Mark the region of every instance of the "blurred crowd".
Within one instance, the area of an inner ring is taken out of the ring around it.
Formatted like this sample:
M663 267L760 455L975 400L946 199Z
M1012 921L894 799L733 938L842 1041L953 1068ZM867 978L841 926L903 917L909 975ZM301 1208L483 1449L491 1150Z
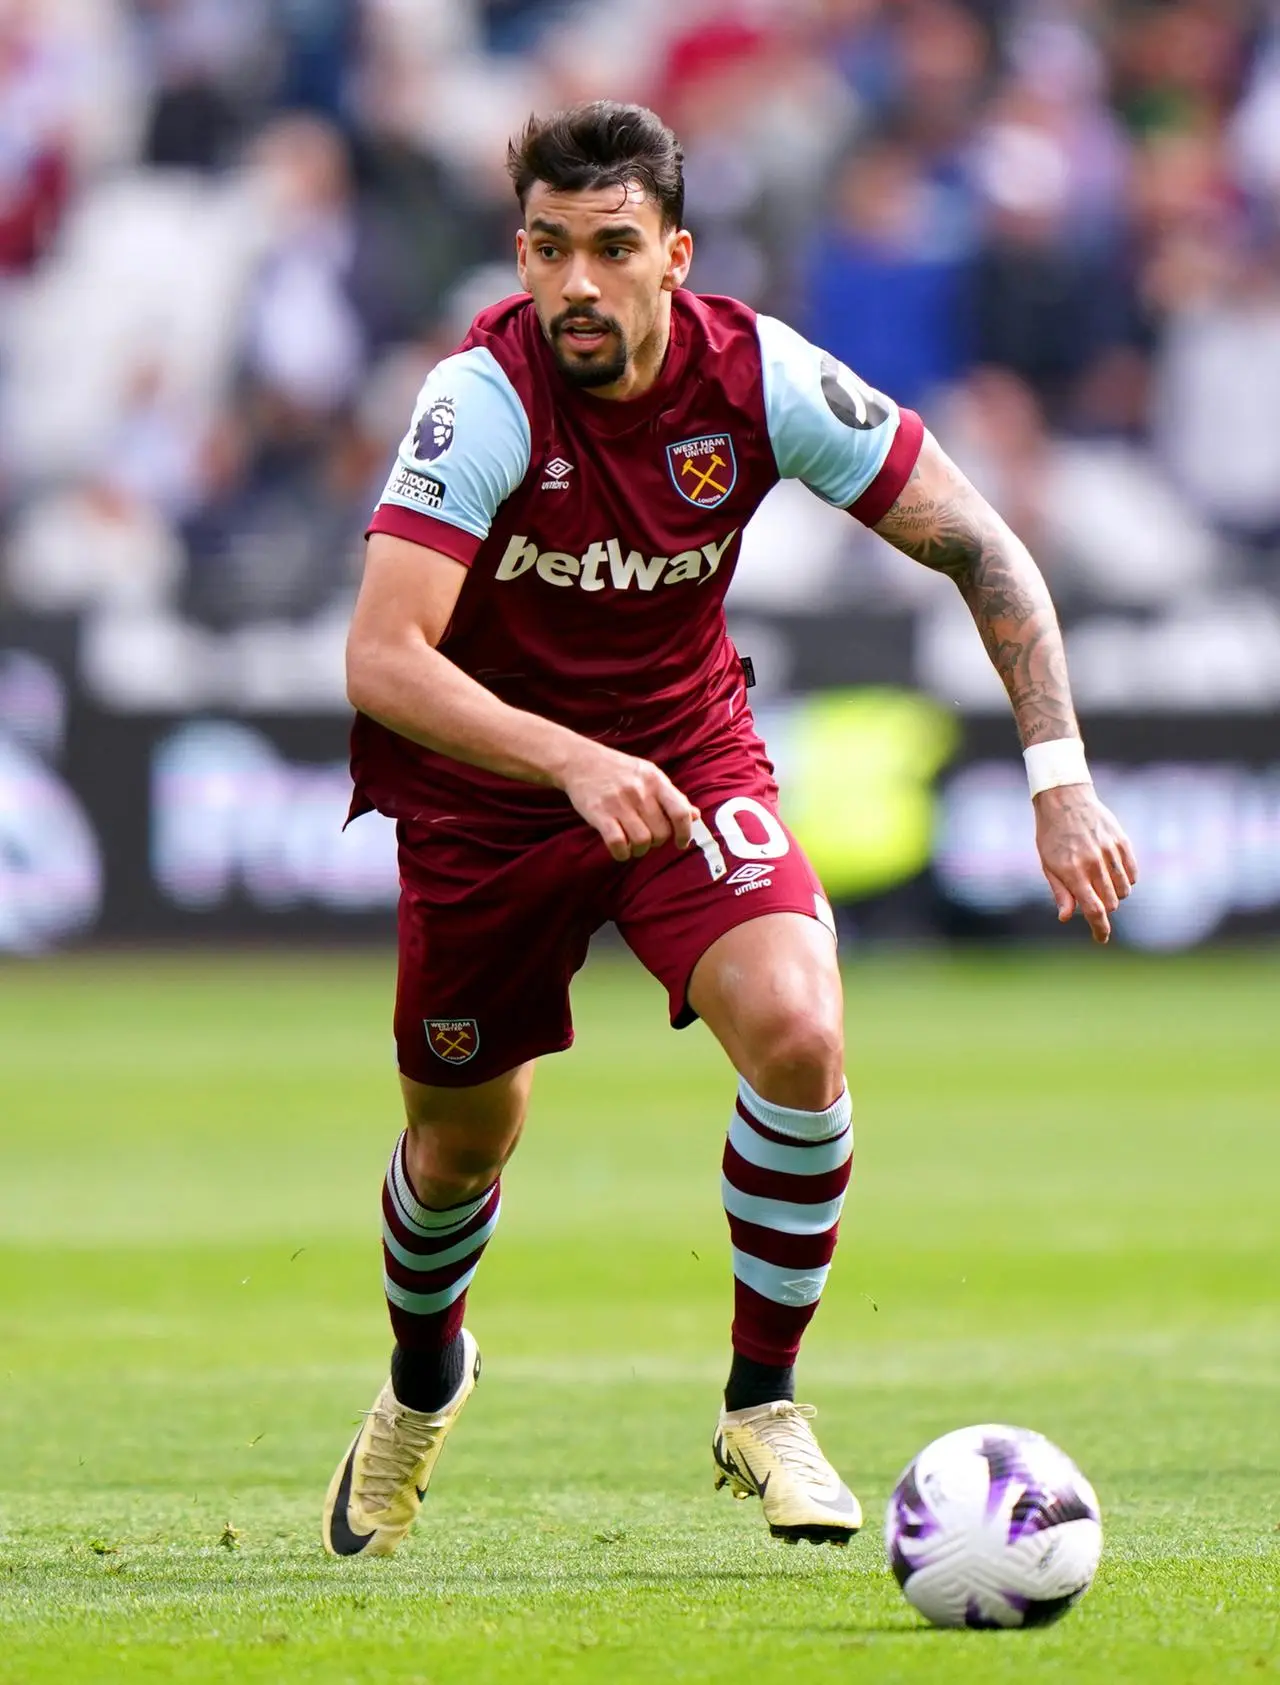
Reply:
M99 607L176 614L215 630L308 619L346 601L358 568L361 532L425 371L456 344L477 309L515 289L510 243L519 218L504 171L506 141L529 113L600 95L653 104L684 140L697 289L729 292L783 316L925 418L1040 556L1062 599L1145 609L1219 588L1280 592L1280 3L1252 0L0 0L0 605L44 612ZM911 603L911 572L858 539L850 523L784 487L761 515L744 568L743 593L758 603L866 597Z

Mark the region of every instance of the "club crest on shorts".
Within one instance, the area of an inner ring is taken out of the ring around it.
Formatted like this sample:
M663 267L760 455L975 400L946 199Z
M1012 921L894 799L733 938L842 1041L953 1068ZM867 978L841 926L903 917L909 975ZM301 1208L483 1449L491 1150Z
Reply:
M712 433L666 446L668 467L674 485L683 498L698 508L712 509L723 503L733 490L737 476L737 463L732 439L728 434Z
M478 1052L479 1042L478 1026L475 1019L423 1020L428 1045L432 1052L444 1062L457 1065L469 1062Z

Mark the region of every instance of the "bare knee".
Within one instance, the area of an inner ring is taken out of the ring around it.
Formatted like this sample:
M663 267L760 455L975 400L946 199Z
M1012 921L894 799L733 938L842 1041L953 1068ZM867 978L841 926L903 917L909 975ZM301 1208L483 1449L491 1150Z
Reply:
M409 1125L405 1151L410 1179L420 1203L434 1209L446 1209L473 1199L490 1187L499 1176L510 1152L497 1153L487 1145L469 1146L442 1136L430 1126Z
M843 1029L837 1017L796 1006L778 1008L756 1027L749 1039L750 1053L742 1074L761 1097L776 1104L801 1110L823 1110L837 1100L844 1087L844 1056Z
M522 1071L464 1091L427 1088L402 1078L406 1116L406 1159L411 1183L420 1202L433 1209L446 1209L473 1199L491 1187L516 1147L523 1125L530 1083Z

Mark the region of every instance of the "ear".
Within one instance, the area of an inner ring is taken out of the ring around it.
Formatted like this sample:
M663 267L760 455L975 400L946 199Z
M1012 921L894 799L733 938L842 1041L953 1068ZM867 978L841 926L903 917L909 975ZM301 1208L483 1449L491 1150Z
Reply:
M670 237L667 267L662 280L663 290L673 292L684 284L691 266L693 250L693 239L689 230L681 229Z
M516 247L517 273L522 288L526 291L532 291L528 285L527 270L528 238L525 229L519 229L516 234Z

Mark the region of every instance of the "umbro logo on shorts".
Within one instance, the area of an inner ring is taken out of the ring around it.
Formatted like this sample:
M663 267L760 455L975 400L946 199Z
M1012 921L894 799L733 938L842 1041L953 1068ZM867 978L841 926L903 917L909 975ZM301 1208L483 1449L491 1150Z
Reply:
M479 1043L478 1025L474 1019L453 1019L449 1020L423 1020L428 1045L432 1052L444 1062L459 1065L470 1061L478 1053Z
M768 876L772 869L771 865L763 864L748 864L737 868L726 880L728 885L749 883Z
M726 884L734 886L733 892L736 897L770 887L772 883L771 873L773 869L772 864L750 864L739 867L727 878Z
M573 471L574 465L562 457L554 456L545 464L545 472L548 477L541 484L542 491L568 489L569 483L567 476Z

